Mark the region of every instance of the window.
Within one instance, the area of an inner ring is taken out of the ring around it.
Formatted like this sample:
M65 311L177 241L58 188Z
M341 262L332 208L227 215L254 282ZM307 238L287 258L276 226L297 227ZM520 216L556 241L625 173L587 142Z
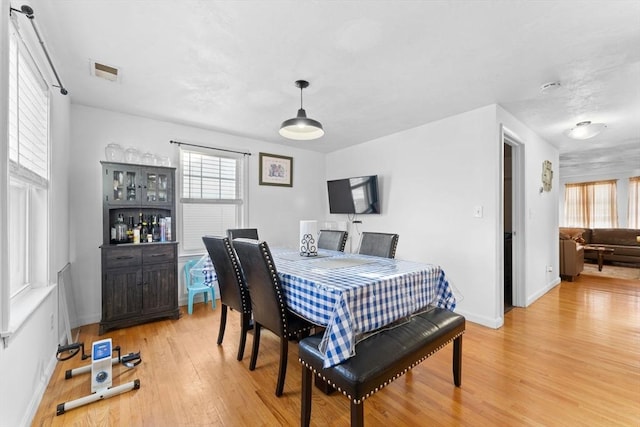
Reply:
M566 184L565 191L565 226L570 227L599 228L613 228L618 227L616 188L616 180Z
M244 185L247 181L245 161L243 155L214 155L201 151L181 149L181 186L182 230L181 243L183 252L187 253L200 252L204 251L202 235L225 235L228 228L239 228L244 221Z
M10 296L14 297L27 288L48 285L49 178L49 96L48 87L16 31L11 31L9 43L9 116L8 120L9 132L9 208L8 212L9 230L8 248L9 262Z
M640 229L640 176L639 176L629 178L629 187L628 210L628 227L633 228Z

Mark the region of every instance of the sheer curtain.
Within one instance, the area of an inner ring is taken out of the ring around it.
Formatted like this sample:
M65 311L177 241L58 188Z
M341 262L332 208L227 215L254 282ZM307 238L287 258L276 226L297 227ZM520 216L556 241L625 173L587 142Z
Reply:
M617 203L616 186L617 180L602 181L566 184L565 191L565 225L569 227L600 228L618 228Z
M633 228L640 229L640 176L639 176L629 178L629 188L628 211L628 227Z

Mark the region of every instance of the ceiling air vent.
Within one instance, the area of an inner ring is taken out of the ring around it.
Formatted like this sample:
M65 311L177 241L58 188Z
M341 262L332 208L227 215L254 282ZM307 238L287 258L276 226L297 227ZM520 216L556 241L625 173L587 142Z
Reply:
M97 62L98 61L91 60L91 75L110 81L115 82L119 82L121 77L120 69L116 67Z

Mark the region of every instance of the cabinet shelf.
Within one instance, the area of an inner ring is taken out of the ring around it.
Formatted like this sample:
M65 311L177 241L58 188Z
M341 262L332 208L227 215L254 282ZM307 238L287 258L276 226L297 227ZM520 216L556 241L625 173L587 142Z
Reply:
M105 244L100 246L101 250L102 248L125 247L134 247L145 246L166 245L176 244L177 242L173 241L169 241L163 242L155 241L153 242L142 242L139 244L127 242L128 243L111 243Z

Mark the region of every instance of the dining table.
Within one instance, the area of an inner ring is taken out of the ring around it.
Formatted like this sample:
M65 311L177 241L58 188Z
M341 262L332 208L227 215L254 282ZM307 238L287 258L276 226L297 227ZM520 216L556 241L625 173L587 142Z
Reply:
M355 355L356 343L382 328L392 327L410 319L414 315L433 306L454 310L456 306L456 299L451 286L442 268L433 264L319 249L316 256L303 256L295 249L274 247L270 249L289 309L298 315L325 329L319 350L324 354L324 367L334 366ZM206 282L212 283L216 278L210 259L202 264Z

